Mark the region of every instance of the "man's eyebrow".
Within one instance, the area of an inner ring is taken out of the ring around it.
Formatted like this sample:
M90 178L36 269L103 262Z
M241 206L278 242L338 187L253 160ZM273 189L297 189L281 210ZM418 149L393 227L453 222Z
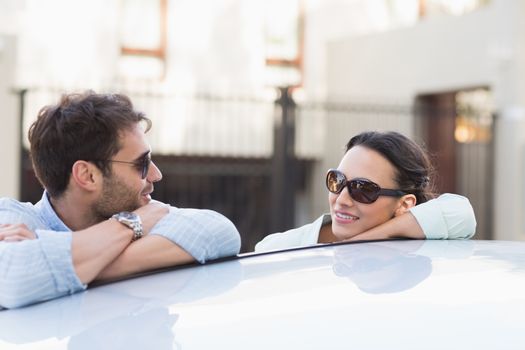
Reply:
M140 155L133 161L138 162L139 162L143 160L143 159L151 154L151 150L149 150L145 152Z

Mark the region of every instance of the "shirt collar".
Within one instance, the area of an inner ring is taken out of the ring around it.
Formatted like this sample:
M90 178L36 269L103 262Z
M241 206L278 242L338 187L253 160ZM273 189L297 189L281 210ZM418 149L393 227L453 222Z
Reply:
M331 214L323 214L322 219L321 227L332 223Z
M71 231L71 229L66 226L63 222L58 216L52 206L49 200L49 194L45 190L41 199L35 206L39 212L41 217L44 221L49 229L56 231Z

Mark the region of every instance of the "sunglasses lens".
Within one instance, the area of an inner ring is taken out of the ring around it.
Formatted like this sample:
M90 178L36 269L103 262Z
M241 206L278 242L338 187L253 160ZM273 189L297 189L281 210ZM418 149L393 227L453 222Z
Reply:
M328 171L326 179L326 184L327 188L331 193L338 194L342 191L345 186L348 186L348 190L351 197L354 200L361 203L368 204L375 202L379 196L381 188L376 184L370 181L363 179L357 179L348 181L343 173L337 170L333 169Z
M142 175L141 173L142 179L145 179L147 176L149 170L150 162L151 164L151 160L149 157L145 157L147 158L144 158L142 168Z
M334 170L330 170L327 174L326 183L326 185L329 191L336 194L340 193L342 189L346 183L346 179L344 175L340 172Z
M368 204L372 203L376 201L379 195L380 188L374 183L368 181L360 180L353 180L350 184L350 193L352 198L357 201L363 203Z

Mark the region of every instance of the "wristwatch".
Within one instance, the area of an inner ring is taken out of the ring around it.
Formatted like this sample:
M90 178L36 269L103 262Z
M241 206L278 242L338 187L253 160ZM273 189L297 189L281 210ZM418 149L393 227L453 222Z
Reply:
M142 223L140 217L136 214L132 212L123 211L113 215L112 218L115 219L124 225L133 230L133 236L132 241L138 240L143 236L143 232Z

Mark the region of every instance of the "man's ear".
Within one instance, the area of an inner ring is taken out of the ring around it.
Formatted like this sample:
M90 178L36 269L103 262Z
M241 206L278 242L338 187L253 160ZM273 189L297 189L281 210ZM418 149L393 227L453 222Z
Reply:
M102 174L100 170L92 163L83 160L79 160L74 163L72 167L71 180L79 187L87 191L93 191L97 189L99 185L102 181Z
M395 209L394 216L398 216L408 212L408 210L416 205L417 200L415 195L411 194L408 194L403 196L399 199L397 208Z

